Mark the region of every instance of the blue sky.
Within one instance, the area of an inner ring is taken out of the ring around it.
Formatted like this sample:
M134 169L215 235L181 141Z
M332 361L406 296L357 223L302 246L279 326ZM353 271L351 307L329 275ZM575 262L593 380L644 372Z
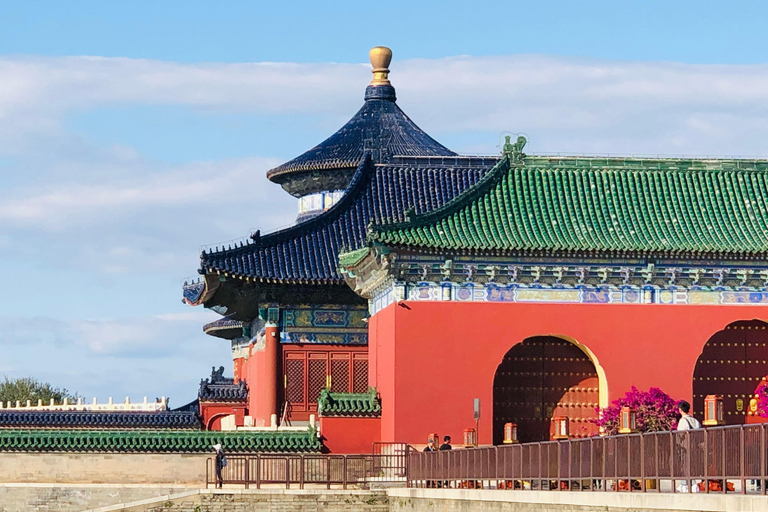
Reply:
M63 2L57 0L6 3L0 10L3 49L7 53L49 55L80 55L127 56L184 62L241 62L262 61L359 63L360 48L385 43L398 48L399 58L437 58L459 55L487 56L514 53L539 53L619 59L661 60L695 63L762 63L768 36L764 30L768 9L764 2L746 1L726 4L712 1L509 1L406 1L369 2L349 1L321 2L296 1L292 2L230 1L225 3L205 1Z
M337 129L359 108L370 74L366 51L381 43L394 49L391 77L402 108L424 129L451 149L466 153L496 153L502 133L526 133L531 152L768 156L768 31L768 6L762 2L740 2L734 6L711 2L262 2L27 2L0 4L0 258L4 291L0 298L0 374L34 376L98 398L170 395L174 406L194 399L198 382L216 364L231 369L227 342L205 336L199 328L215 314L180 304L180 284L195 273L201 246L241 237L259 227L265 232L293 222L296 201L263 178L266 170L310 148ZM277 206L267 215L262 207L267 201Z

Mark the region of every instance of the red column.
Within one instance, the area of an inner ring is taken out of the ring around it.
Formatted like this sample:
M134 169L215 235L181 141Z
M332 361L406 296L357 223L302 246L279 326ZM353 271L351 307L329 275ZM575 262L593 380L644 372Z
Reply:
M255 426L270 426L272 414L277 414L277 374L279 333L277 325L268 323L265 329L265 338L263 347L255 345L252 357L256 372L249 372L249 396L250 414L253 418Z

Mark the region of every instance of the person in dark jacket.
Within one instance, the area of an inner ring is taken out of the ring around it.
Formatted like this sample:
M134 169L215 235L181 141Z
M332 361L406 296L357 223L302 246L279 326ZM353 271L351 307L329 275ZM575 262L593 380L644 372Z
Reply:
M440 445L439 450L443 451L444 450L450 450L452 449L451 442L451 437L446 435L443 439L443 443L444 444Z
M226 459L224 455L223 449L221 444L215 444L213 447L216 453L215 458L215 466L216 484L216 488L222 488L223 481L222 474L222 470L226 463Z

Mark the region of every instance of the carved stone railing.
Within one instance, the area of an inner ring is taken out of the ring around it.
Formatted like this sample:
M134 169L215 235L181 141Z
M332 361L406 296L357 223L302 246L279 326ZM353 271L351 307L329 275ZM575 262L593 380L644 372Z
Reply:
M120 403L115 403L111 396L107 403L98 403L95 397L91 403L84 403L81 397L75 403L66 398L60 403L56 403L52 398L49 403L44 405L42 400L38 400L34 405L30 399L24 403L17 401L14 403L9 401L4 404L0 401L0 412L21 410L30 411L102 411L106 412L117 411L141 411L145 412L158 411L168 411L168 401L166 397L162 397L157 401L149 402L146 396L142 402L131 402L130 397L126 397L125 401Z

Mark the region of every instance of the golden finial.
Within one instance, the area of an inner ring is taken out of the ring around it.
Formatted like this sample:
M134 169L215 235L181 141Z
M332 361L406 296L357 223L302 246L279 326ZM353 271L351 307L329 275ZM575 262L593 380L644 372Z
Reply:
M375 86L382 85L391 85L388 76L389 71L388 67L391 61L392 56L392 52L389 48L382 46L378 46L371 49L369 53L370 60L372 67L373 78L369 85Z

